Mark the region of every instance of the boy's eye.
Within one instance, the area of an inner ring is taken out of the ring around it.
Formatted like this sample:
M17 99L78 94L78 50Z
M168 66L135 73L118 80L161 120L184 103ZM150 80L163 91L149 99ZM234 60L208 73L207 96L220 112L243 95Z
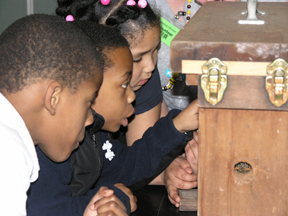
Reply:
M124 84L121 86L126 89L129 84L129 82Z
M133 58L133 62L135 63L139 63L142 59L141 57L140 59L139 59L134 60Z

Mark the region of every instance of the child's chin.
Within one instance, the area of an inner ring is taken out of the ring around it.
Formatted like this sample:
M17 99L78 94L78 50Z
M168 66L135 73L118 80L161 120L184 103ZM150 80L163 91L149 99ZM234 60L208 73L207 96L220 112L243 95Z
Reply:
M70 156L70 155L72 152L69 154L63 154L60 156L55 156L57 157L53 156L49 157L48 155L48 157L53 161L57 163L60 163L66 161Z
M119 126L116 126L112 128L108 129L110 130L108 131L113 133L118 131L119 130L121 125L117 125Z

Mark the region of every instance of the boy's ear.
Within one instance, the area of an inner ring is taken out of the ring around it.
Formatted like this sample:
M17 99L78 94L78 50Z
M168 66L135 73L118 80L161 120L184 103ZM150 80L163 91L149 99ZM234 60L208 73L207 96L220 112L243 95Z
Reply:
M60 95L63 89L63 87L60 82L54 81L50 83L46 91L44 98L44 107L49 111L51 115L55 115L56 111L56 108L60 100Z

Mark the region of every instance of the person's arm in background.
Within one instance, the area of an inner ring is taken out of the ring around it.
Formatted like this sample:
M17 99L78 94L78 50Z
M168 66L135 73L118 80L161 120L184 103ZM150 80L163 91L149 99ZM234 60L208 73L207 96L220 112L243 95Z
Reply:
M149 81L145 85L135 92L136 96L136 99L134 103L135 113L134 117L129 122L126 134L126 138L127 146L132 146L135 141L141 138L146 130L151 127L158 121L160 117L161 107L161 103L163 99L162 91L161 86L158 68L156 67Z
M153 108L146 112L138 115L135 115L134 119L128 124L128 129L126 134L126 138L127 146L131 146L136 140L141 138L146 130L154 125L158 119L167 115L168 113L168 109L164 100L163 98L162 102Z
M168 112L168 108L166 104L164 98L161 103L161 109L160 118L163 117L167 115L169 111Z
M137 140L141 138L146 130L150 127L152 127L155 123L160 117L161 102L158 105L151 109L141 114L137 115L136 114L134 118L128 125L128 129L126 134L126 138L127 146L132 146L133 143Z

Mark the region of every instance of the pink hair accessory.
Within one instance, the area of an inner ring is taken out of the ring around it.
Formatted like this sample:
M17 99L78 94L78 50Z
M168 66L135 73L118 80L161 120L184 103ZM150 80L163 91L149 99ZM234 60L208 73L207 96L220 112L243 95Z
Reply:
M74 21L74 17L72 15L68 15L67 17L66 15L66 20L67 22L71 22Z
M103 5L107 5L110 4L110 0L101 0L101 2Z
M126 4L129 6L133 6L136 5L135 1L133 0L128 0Z
M145 0L139 0L138 2L138 6L141 8L145 8L147 5L147 1Z

